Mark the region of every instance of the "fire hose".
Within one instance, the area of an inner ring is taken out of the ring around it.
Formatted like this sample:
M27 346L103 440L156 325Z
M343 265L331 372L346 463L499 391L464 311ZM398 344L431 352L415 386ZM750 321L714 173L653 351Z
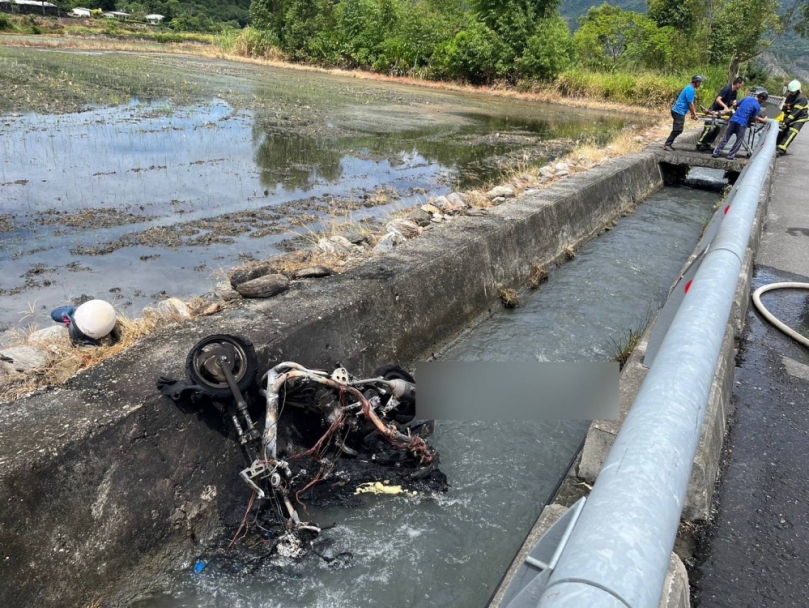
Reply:
M783 333L809 349L809 339L788 326L776 317L765 307L761 301L761 295L770 291L781 289L798 289L809 290L809 283L791 282L781 282L763 286L757 289L752 296L754 305L761 315L771 324Z

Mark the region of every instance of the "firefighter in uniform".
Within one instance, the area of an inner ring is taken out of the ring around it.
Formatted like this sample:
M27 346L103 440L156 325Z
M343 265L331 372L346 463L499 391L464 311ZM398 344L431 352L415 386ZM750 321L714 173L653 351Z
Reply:
M784 102L783 109L784 119L780 126L781 130L779 134L777 150L779 155L786 154L788 148L809 118L809 101L805 95L801 92L801 84L798 80L794 80L787 85L789 93Z
M721 115L730 114L736 105L737 93L745 83L744 78L738 77L733 82L722 89L710 108L715 118ZM704 129L696 145L697 151L705 151L712 150L712 145L722 128L714 119L710 121L706 120Z

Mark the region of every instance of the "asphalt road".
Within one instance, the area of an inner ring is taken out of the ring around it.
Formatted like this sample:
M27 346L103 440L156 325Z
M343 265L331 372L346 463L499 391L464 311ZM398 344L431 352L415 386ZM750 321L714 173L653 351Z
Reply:
M692 605L698 608L809 607L809 352L764 322L751 305L745 333L738 356L733 399L735 409L725 447L722 476L715 500L716 513L699 546L698 561L692 573ZM778 160L767 225L756 261L754 287L781 281L809 282L809 169L809 131L795 139L789 155ZM764 303L777 316L804 334L809 324L809 298L806 292L780 291L764 295Z

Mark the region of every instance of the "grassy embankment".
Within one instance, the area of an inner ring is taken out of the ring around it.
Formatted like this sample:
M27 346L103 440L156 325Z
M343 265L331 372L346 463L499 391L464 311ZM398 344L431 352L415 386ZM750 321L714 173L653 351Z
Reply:
M516 94L530 94L549 101L582 102L575 104L602 107L609 109L622 109L630 105L635 112L639 108L656 112L662 108L666 110L695 72L704 73L708 78L706 90L721 89L727 74L722 68L712 67L684 71L680 73L667 74L646 70L627 72L603 72L590 70L577 65L562 72L554 82L525 80L512 84L500 83L493 86L463 87L477 90ZM225 58L243 58L286 63L286 59L281 51L270 44L262 33L249 27L242 30L230 30L216 36L214 45ZM410 81L438 87L454 87L460 84L444 81L431 81L418 78L395 78L380 74L363 72L370 77Z

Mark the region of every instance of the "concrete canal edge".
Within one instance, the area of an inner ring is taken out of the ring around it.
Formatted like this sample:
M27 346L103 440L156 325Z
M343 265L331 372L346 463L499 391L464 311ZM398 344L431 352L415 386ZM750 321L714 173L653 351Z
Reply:
M595 235L614 219L663 185L657 158L650 151L620 158L495 208L488 216L459 218L339 276L294 282L288 292L271 300L246 301L222 314L162 329L118 357L77 376L60 389L48 389L0 407L0 544L2 548L0 606L81 606L104 598L104 605L127 605L144 581L178 568L227 525L236 525L243 514L246 493L237 479L242 457L217 415L207 412L183 412L159 395L154 384L159 376L183 377L186 354L200 338L213 333L237 333L256 344L262 366L285 359L323 367L338 363L370 373L377 364L396 361L408 366L497 302L499 287L517 287L527 280L534 264L548 266L563 258L566 250Z
M754 258L759 246L770 198L773 171L772 167L761 194L759 206L734 297L734 301L716 371L682 514L683 522L705 522L710 518L713 494L718 478L723 443L731 413L731 396L734 384L735 358L742 334L750 299ZM645 331L622 371L620 386L620 419L613 421L594 421L591 425L579 458L568 476L567 483L582 481L588 484L594 483L648 371L642 364L646 347L654 325L654 320ZM530 550L549 527L566 512L567 506L553 502L545 507L490 603L488 608L499 608L506 589ZM673 552L659 608L688 608L690 604L690 591L688 575L683 560ZM683 267L688 266L699 252L695 251Z

